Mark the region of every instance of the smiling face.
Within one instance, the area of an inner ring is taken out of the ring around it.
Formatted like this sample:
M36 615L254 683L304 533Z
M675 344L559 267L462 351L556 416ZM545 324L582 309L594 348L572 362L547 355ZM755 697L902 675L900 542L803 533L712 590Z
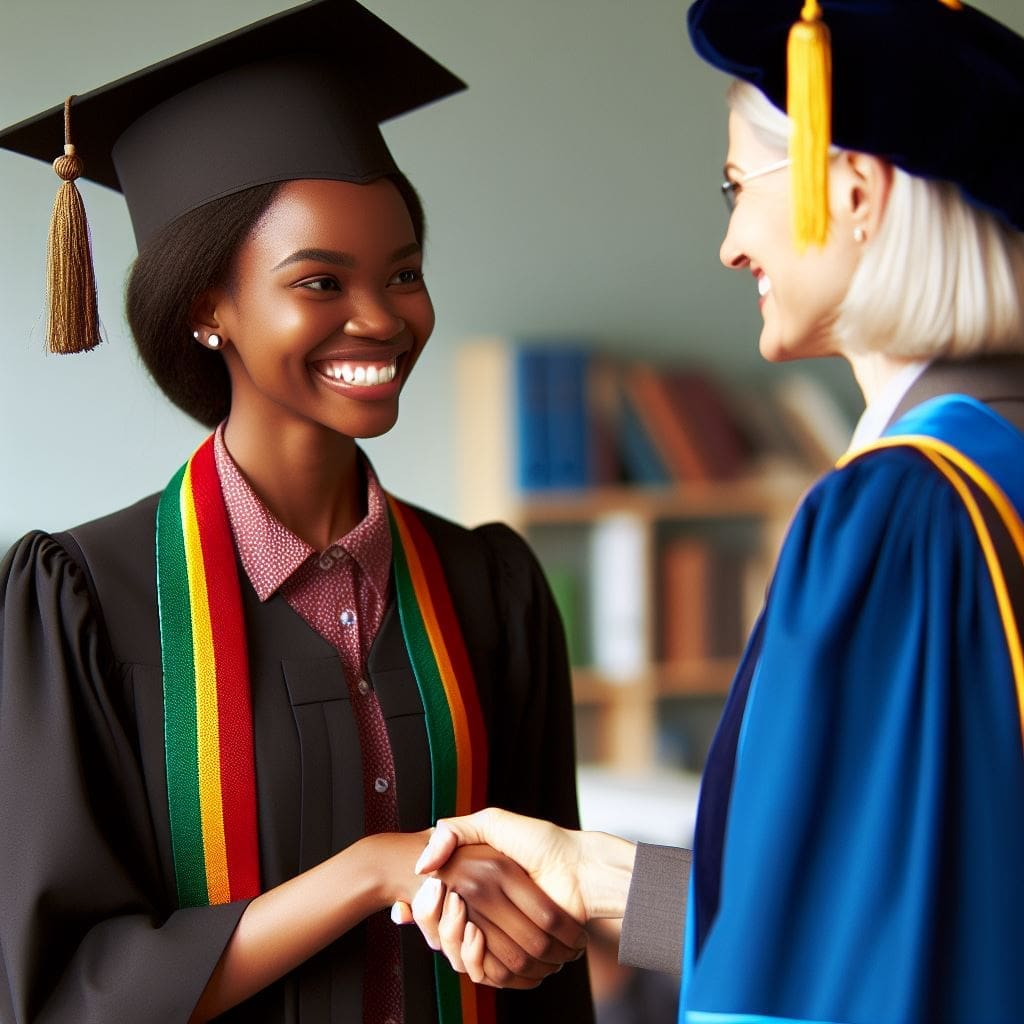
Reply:
M390 429L397 419L399 394L434 326L434 314L422 273L422 254L408 209L393 182L383 179L364 185L328 180L304 180L285 183L238 252L230 285L211 294L204 319L225 341L223 352L231 378L231 420L260 425L258 429L279 432L301 425L354 438L376 437Z
M759 345L762 357L775 362L837 353L831 331L838 310L860 258L861 246L854 236L857 194L850 192L850 202L837 201L849 183L849 170L841 159L832 162L832 222L829 238L823 247L810 246L802 255L794 245L791 223L790 171L788 166L741 183L742 177L777 163L784 154L762 142L747 121L733 111L729 121L729 148L726 166L727 180L737 183L736 202L719 255L726 268L750 271L756 284L763 321Z

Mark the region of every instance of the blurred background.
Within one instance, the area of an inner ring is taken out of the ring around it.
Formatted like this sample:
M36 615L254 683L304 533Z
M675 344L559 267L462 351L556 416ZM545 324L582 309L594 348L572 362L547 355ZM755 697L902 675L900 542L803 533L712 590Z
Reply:
M467 523L503 517L528 534L541 556L565 616L576 672L584 824L655 842L689 842L699 772L729 678L760 597L778 538L802 489L841 446L861 408L846 366L830 360L802 367L767 367L758 359L758 294L750 276L723 271L716 254L727 219L718 191L726 141L725 80L690 53L681 0L516 0L366 0L366 5L464 78L470 91L384 126L393 153L425 199L428 216L427 276L438 314L437 330L404 397L397 429L365 446L388 487L405 498ZM159 394L137 361L123 317L123 285L135 250L127 214L119 195L85 183L106 345L82 357L44 355L45 237L57 179L45 165L0 152L0 332L0 548L31 528L59 529L107 512L161 488L204 433ZM8 124L288 5L276 0L90 0L5 0L0 9L0 123ZM980 0L975 5L1024 33L1021 0ZM609 975L612 995L636 980Z

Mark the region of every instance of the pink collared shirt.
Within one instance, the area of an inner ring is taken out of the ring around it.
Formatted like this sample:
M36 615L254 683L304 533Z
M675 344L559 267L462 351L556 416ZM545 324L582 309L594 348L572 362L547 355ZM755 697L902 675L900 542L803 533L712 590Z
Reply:
M365 817L364 826L366 834L399 830L394 758L380 705L365 671L370 648L381 625L388 602L392 548L385 495L368 459L361 457L367 485L367 515L353 529L319 553L280 522L255 493L225 447L222 423L215 433L215 460L234 539L245 572L262 603L278 592L298 614L337 649L349 693L361 744ZM364 1022L402 1024L399 932L384 915L378 914L368 920L366 974L364 981Z

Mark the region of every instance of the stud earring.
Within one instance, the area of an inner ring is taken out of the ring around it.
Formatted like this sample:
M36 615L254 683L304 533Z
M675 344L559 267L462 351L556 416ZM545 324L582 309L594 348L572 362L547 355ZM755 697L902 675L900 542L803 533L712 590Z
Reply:
M864 243L867 237L865 229L858 225L853 232L853 237L856 243Z
M222 340L220 336L216 334L210 334L207 339L206 345L210 348L215 350L220 348L222 344Z

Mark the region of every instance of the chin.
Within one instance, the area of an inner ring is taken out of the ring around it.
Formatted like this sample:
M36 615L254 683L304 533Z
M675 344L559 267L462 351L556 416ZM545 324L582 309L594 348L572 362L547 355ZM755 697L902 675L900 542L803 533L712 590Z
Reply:
M395 425L398 418L397 409L393 408L380 415L371 415L359 417L357 421L348 422L338 431L354 439L370 439L382 436L390 431Z
M763 331L759 340L759 352L763 359L772 363L783 363L805 359L822 358L836 354L834 346L826 339L816 336L797 339L787 339L771 335Z

